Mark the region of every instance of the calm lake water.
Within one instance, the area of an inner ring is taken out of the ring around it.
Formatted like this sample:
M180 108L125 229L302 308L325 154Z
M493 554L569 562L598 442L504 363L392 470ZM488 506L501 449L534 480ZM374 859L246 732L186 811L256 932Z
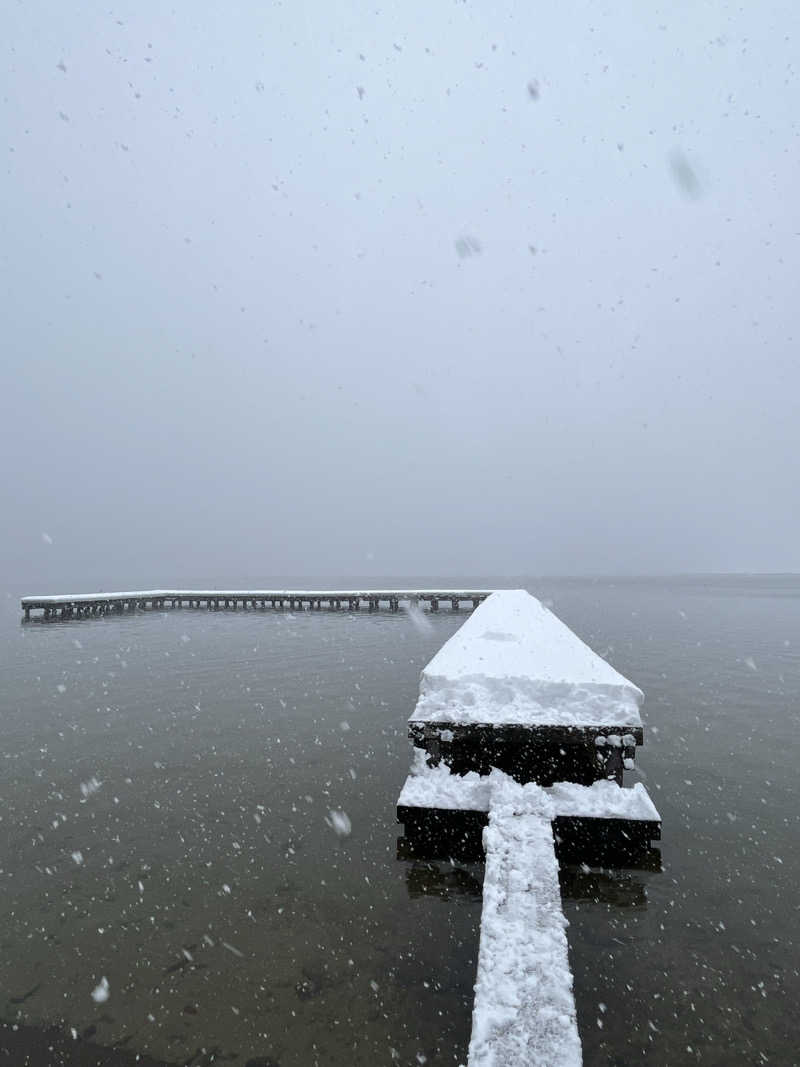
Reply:
M443 611L419 628L406 614L176 611L22 626L15 589L0 613L2 732L0 775L0 1045L12 1063L96 1063L149 1062L200 1065L457 1064L466 1060L481 905L481 866L398 859L395 803L410 763L405 724L415 702L420 669L466 617ZM454 585L526 585L598 651L645 690L645 744L636 761L663 819L662 872L572 870L563 872L570 949L585 1064L798 1064L800 825L797 779L800 717L800 578L514 581L470 578L446 581ZM331 813L346 812L353 832L339 836ZM110 996L99 1004L90 995L105 976ZM230 582L233 587L276 585L262 578Z

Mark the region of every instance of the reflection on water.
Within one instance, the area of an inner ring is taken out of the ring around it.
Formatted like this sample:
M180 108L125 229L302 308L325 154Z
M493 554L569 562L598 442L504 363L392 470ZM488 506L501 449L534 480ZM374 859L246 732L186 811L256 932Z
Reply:
M406 878L408 893L411 900L424 895L435 896L444 901L449 901L459 897L466 897L475 900L481 900L482 894L483 870L472 871L451 861L440 863L416 861L408 866Z
M566 867L561 865L559 875L562 899L608 903L620 907L645 907L647 902L646 883L634 870L595 870L588 867ZM444 901L465 897L478 900L482 897L483 864L476 864L466 867L449 860L439 862L415 860L407 868L406 880L409 897L413 899L425 895L434 896Z
M620 870L594 870L584 866L576 867L568 867L562 864L559 871L559 876L562 899L600 903L606 903L619 907L645 907L647 903L646 884L634 871Z

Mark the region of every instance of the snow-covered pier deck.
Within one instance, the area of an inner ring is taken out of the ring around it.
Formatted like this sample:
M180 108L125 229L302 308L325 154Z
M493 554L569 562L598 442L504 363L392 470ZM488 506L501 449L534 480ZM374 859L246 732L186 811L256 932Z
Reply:
M652 862L651 840L660 839L661 819L642 784L623 788L623 771L633 769L635 746L643 742L642 692L590 649L557 618L524 590L494 592L465 622L422 672L418 704L408 724L415 759L398 801L397 814L412 854L452 856L462 851L473 856L482 843L485 859L481 932L468 1067L577 1067L582 1059L559 886L558 859L588 861L613 855L630 867Z
M364 605L372 612L384 606L392 611L399 611L402 601L415 607L425 603L431 611L438 611L441 604L449 604L454 611L465 605L473 609L492 594L492 590L425 589L405 590L160 590L36 596L21 597L21 607L27 620L33 611L48 619L131 613L138 611L187 608L261 610L267 609L316 610L322 609L358 611Z
M548 609L524 590L502 590L490 597L439 651L422 672L418 703L408 723L412 743L425 749L435 761L442 759L458 774L473 770L485 775L494 766L522 781L535 781L545 786L563 780L587 784L612 777L621 785L623 768L632 769L636 746L643 743L643 726L639 710L644 698L642 691L596 654Z
M550 804L553 837L556 855L581 860L611 857L628 861L649 858L651 843L661 838L661 818L642 782L630 788L620 788L615 781L597 780L590 786L569 782L560 782L541 789ZM483 829L489 821L493 788L508 777L496 769L486 776L471 772L458 776L443 762L430 767L423 750L414 749L414 764L397 801L397 815L416 854L475 854L481 846Z

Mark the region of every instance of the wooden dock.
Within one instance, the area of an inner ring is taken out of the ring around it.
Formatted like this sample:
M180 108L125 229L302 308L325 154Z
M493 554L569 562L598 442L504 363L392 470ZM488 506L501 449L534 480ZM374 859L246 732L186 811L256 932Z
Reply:
M415 759L398 801L397 816L406 831L397 846L401 858L485 859L480 942L468 1067L579 1067L582 1059L559 887L559 864L567 862L660 870L660 855L650 844L661 837L661 819L642 783L623 789L623 772L633 769L635 749L644 739L640 715L641 691L596 654L533 597L521 590L498 591L472 615L422 671L418 704L408 723Z
M435 612L444 604L456 612L463 606L474 609L491 594L492 590L417 589L413 590L362 590L157 590L104 593L28 596L21 598L21 607L27 620L34 613L45 619L64 619L112 614L129 614L142 611L161 611L185 608L219 610L333 610L359 611L363 606L373 612L382 608L399 612L402 602L415 608L425 604L429 610Z

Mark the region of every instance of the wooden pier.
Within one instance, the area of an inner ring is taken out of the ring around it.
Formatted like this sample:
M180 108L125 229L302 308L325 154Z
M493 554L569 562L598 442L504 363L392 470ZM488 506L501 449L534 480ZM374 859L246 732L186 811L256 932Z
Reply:
M642 692L597 655L533 597L521 590L498 591L472 615L422 671L419 700L408 724L415 760L398 800L397 816L406 831L397 846L401 858L485 860L481 929L468 1067L579 1067L582 1059L559 887L559 863L597 864L660 870L660 855L650 842L661 837L661 819L642 783L623 789L623 772L634 768L635 747L643 742Z
M43 619L65 619L112 614L129 614L141 611L161 611L185 608L219 610L342 610L355 612L364 607L373 612L383 608L397 612L403 603L413 607L426 605L430 611L437 612L443 604L456 611L463 606L473 610L491 594L493 590L410 590L204 590L159 590L105 593L28 596L21 598L21 607L27 620L35 613Z

